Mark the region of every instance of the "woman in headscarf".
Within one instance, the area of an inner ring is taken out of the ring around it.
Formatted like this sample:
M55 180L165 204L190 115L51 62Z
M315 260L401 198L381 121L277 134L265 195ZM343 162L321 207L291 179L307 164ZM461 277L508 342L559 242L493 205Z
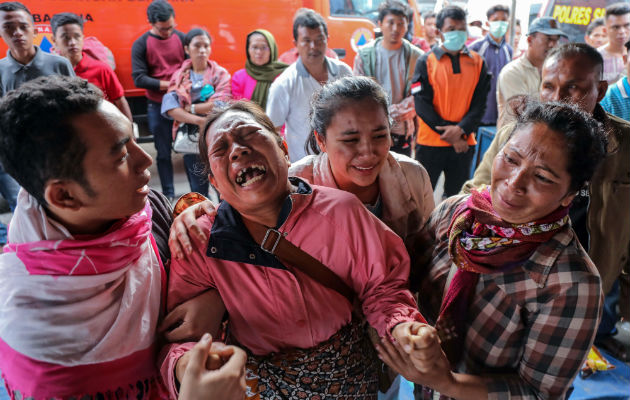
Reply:
M287 64L277 61L278 55L278 50L277 45L273 36L269 31L262 29L257 29L248 34L246 42L246 49L247 59L245 68L235 72L232 78L232 92L234 99L251 99L265 109L269 89L273 80L289 66Z

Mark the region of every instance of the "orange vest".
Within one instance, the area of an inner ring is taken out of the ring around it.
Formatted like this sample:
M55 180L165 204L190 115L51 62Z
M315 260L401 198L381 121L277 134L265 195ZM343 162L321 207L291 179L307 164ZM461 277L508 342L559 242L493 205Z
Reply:
M459 53L460 73L454 75L451 59L448 55L444 54L439 60L434 53L430 53L426 59L428 79L433 89L433 105L436 113L446 121L460 121L468 111L483 66L483 58L475 52L469 50L469 55ZM451 144L441 139L439 134L433 130L420 118L420 122L417 137L417 144L428 146L441 147L452 146ZM468 145L475 145L476 141L473 132L469 132Z

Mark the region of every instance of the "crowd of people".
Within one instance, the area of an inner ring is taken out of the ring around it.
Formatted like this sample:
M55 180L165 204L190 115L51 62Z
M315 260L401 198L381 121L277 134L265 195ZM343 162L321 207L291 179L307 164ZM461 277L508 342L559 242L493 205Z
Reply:
M412 10L401 0L382 1L376 22L382 35L359 49L352 69L329 50L326 20L311 9L300 9L293 19L294 48L281 55L272 33L261 26L243 38L246 66L232 74L211 58L212 35L202 28L176 31L175 10L166 0L152 0L146 11L151 28L132 44L133 79L137 87L146 89L148 127L153 136L161 191L149 189L151 157L135 142L130 109L119 81L108 62L84 47L83 19L73 13L58 13L50 20L56 55L33 45L34 30L32 13L19 2L0 2L0 30L9 51L0 61L0 191L14 212L0 262L0 370L10 399L281 399L376 398L398 373L415 384L416 399L565 398L594 341L625 361L630 347L614 334L630 317L630 83L630 4L613 4L587 28L585 43L570 43L555 18L540 17L528 24L527 49L519 53L507 38L511 9L499 4L488 9L484 36L470 43L466 11L454 5L424 16L425 37L407 39ZM191 191L175 201L171 151L182 134L194 143L183 159ZM497 127L495 138L469 180L479 127ZM444 197L433 200L439 176L444 175ZM210 185L221 195L219 204L207 200Z

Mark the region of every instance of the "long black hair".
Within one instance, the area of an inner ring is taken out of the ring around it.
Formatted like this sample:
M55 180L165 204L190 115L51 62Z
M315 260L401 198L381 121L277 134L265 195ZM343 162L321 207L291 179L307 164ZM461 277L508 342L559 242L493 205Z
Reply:
M327 84L315 93L311 101L311 109L309 114L310 132L309 137L305 145L305 150L307 154L319 154L321 150L316 142L315 131L321 139L325 139L327 128L330 124L335 114L347 103L352 101L356 102L370 98L382 107L389 121L389 102L387 94L381 86L371 78L360 76L352 76L342 78Z

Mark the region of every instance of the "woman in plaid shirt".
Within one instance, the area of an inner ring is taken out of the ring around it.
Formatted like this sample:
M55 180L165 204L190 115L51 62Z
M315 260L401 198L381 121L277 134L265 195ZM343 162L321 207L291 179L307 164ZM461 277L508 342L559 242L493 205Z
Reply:
M417 398L432 398L434 392L457 399L562 399L584 360L593 341L600 316L601 294L600 278L594 265L578 241L569 221L568 209L577 191L585 185L606 153L606 140L599 124L575 107L558 103L529 103L520 116L511 138L494 160L491 185L469 195L452 197L443 202L433 213L426 227L433 242L429 277L423 284L425 298L432 287L440 290L429 301L423 303L423 315L436 321L435 328L422 327L408 343L384 344L379 350L379 356L408 379L419 384Z

